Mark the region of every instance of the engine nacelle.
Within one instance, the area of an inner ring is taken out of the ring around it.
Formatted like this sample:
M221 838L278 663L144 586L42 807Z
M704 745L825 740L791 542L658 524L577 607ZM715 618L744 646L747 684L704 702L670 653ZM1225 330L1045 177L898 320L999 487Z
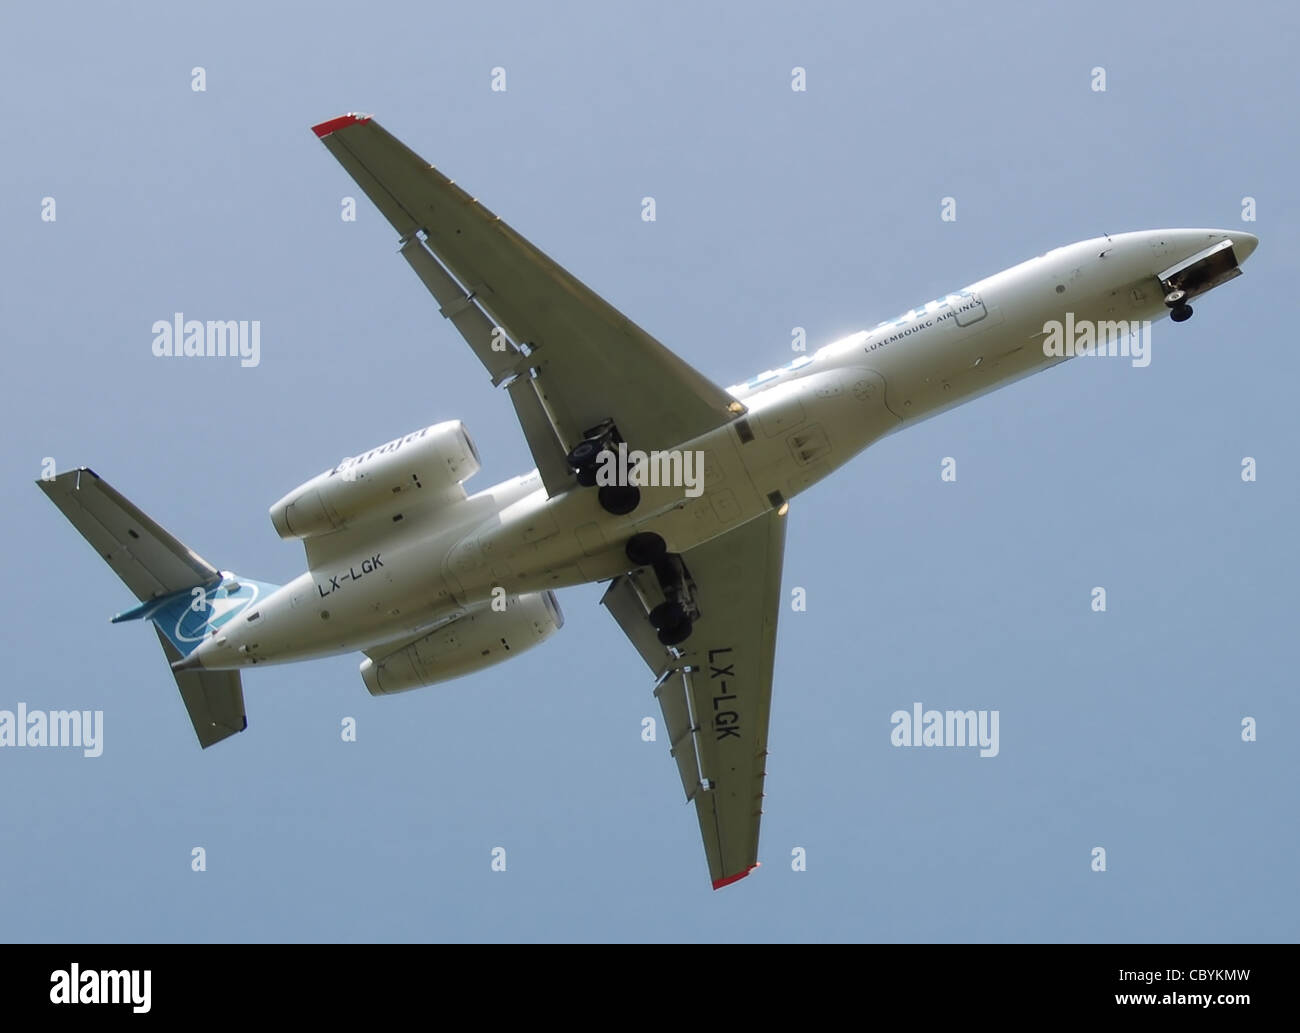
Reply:
M368 658L359 666L362 678L371 695L376 696L400 692L452 679L495 664L518 654L548 638L564 624L563 616L552 591L508 597L505 611L495 611L486 603L413 643L377 661Z
M340 463L285 495L269 510L274 527L280 538L307 538L338 530L359 518L429 501L448 503L465 499L463 483L481 468L477 451L461 421L448 421L419 430Z

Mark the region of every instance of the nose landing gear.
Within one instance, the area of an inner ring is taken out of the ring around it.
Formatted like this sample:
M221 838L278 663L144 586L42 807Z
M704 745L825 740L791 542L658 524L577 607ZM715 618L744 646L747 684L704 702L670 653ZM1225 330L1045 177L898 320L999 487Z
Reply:
M1182 323L1194 313L1188 302L1189 297L1197 297L1242 274L1231 234L1211 234L1213 242L1207 247L1172 266L1155 274L1158 281L1166 292L1164 300L1173 321Z
M1185 300L1187 294L1184 290L1175 288L1166 295L1164 301L1166 305L1170 310L1170 318L1175 322L1182 322L1190 319L1193 314L1193 309Z

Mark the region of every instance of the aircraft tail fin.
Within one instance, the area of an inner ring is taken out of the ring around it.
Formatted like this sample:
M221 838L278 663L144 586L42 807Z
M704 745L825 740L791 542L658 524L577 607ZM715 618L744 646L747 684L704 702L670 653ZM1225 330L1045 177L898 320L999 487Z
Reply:
M154 624L199 741L204 748L247 727L240 674L236 671L174 670L202 641L263 596L278 587L220 571L161 527L87 467L82 467L36 483L138 598L141 604L112 618L116 622L147 618Z

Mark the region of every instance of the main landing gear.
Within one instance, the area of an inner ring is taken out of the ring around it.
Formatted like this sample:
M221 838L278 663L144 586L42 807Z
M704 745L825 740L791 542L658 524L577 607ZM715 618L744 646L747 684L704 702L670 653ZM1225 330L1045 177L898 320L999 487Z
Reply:
M606 420L586 431L583 439L567 454L566 461L575 472L577 482L584 487L596 486L597 471L603 452L613 452L622 441L612 420ZM621 516L629 514L635 510L639 504L641 495L639 487L634 485L609 484L598 487L598 502L609 514Z
M1193 308L1185 301L1186 295L1185 290L1174 288L1164 298L1165 305L1170 308L1170 318L1175 322L1182 322L1190 319L1193 314Z
M665 558L667 554L667 547L662 536L652 532L639 532L631 537L626 544L625 553L629 561L637 567L650 566Z
M664 601L653 607L648 614L649 623L656 629L659 642L666 646L675 647L686 641L692 633L694 621L700 616L695 600L695 586L679 554L669 553L662 537L652 532L640 532L630 537L624 549L628 559L636 567L652 567L664 596Z

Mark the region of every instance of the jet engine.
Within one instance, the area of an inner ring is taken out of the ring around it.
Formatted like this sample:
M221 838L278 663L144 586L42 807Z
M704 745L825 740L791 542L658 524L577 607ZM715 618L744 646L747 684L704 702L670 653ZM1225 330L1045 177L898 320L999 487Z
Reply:
M348 459L288 493L269 509L274 528L281 539L306 538L335 531L361 518L431 501L449 504L467 497L462 484L480 469L479 455L461 421L450 421L427 427Z
M549 590L506 598L504 610L494 610L489 602L480 604L459 618L378 660L368 658L359 666L362 678L371 695L377 696L400 692L449 680L493 665L518 654L548 638L563 625L564 620L554 593Z

